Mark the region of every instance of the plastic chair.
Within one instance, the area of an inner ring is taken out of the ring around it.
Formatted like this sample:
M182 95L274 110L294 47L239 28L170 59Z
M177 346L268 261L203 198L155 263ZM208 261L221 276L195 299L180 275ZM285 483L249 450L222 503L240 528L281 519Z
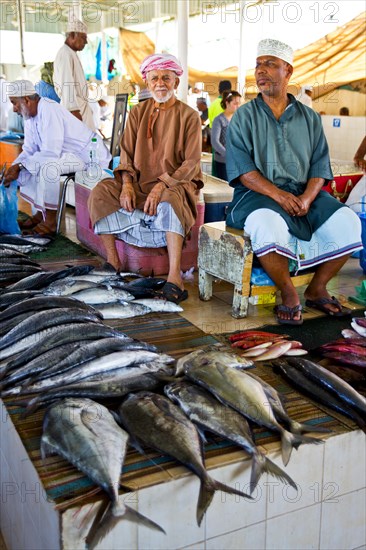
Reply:
M112 134L110 147L110 151L112 158L110 165L110 168L112 168L113 157L119 156L120 152L120 143L125 124L126 118L128 94L117 94L116 98ZM67 174L62 174L61 177L66 176L65 180L61 181L60 186L60 195L56 220L57 220L56 227L56 235L60 232L62 220L66 199L67 188L70 181L75 179L75 172Z

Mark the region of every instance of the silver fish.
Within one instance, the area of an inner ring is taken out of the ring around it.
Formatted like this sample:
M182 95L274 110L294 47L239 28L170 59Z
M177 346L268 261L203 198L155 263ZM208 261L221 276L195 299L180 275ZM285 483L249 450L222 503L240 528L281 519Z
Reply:
M30 377L34 378L41 373L49 370L55 365L57 366L62 360L66 358L87 341L78 341L69 343L56 347L28 362L21 367L11 370L7 376L2 377L0 384L0 391L9 386L12 386L16 384L22 384L23 380L29 381Z
M128 507L119 497L118 490L121 473L126 454L128 441L128 434L117 424L112 415L104 406L88 399L81 399L73 398L60 401L50 407L45 414L41 442L41 452L43 457L50 453L57 453L75 466L106 492L110 500L110 505L104 512L103 518L96 528L95 533L90 531L87 540L88 548L93 548L119 519L128 519L164 532L160 526L138 512Z
M250 368L254 366L253 360L225 351L221 351L221 346L212 345L202 349L195 350L195 351L185 355L177 360L175 376L179 376L184 374L186 367L197 358L205 356L205 357L210 358L216 361L220 361L229 367L236 368Z
M137 368L132 375L126 376L126 369L122 369L105 373L101 375L93 377L93 380L85 379L81 380L77 383L50 390L46 392L38 394L27 402L26 409L22 414L22 418L32 413L40 406L60 398L73 397L96 399L102 399L122 397L131 392L145 390L153 391L159 388L166 377L172 375L172 368L165 364L159 364L155 371L153 362L144 365L144 369L149 369L149 372L142 372L142 369Z
M49 377L88 362L99 357L105 356L115 351L126 351L143 350L157 352L156 346L148 344L144 342L127 338L123 339L115 337L105 338L94 341L79 343L78 348L58 360L51 359L52 365L49 360L48 368L40 370L40 375L34 376L32 372L32 377L27 381L27 385L44 378Z
M217 434L243 448L252 458L252 469L250 483L250 492L252 493L256 486L262 474L266 472L275 476L287 482L293 487L297 489L295 482L280 468L259 451L254 442L252 437L250 428L243 416L233 409L225 405L220 402L208 392L194 384L184 381L179 381L165 386L164 391L167 396L174 402L178 404L190 420L198 426L200 430L207 430Z
M124 339L128 339L127 335L103 324L86 322L87 323L69 323L60 325L47 330L45 335L40 334L28 348L22 351L14 358L8 361L6 365L6 372L13 370L22 366L42 354L59 346L72 342L83 340L95 340L110 337L114 337Z
M0 296L0 309L4 309L9 306L13 304L28 298L32 297L41 293L41 291L37 290L25 290L21 291L7 292Z
M180 305L173 302L161 299L149 298L138 298L140 299L135 299L133 303L139 304L143 305L147 307L153 312L180 312L184 310Z
M56 308L34 313L20 323L5 335L0 338L0 350L3 350L8 346L29 335L43 329L64 323L70 322L100 322L97 311L95 314L83 309L74 307L76 308Z
M247 374L259 382L262 386L271 404L271 406L278 420L283 421L289 428L292 433L298 433L300 434L310 432L329 433L330 430L320 427L297 422L289 416L285 408L281 395L277 392L275 388L256 375L252 372L247 372Z
M2 312L0 314L0 323L5 320L24 312L29 312L44 311L48 309L59 308L79 308L94 314L98 316L98 312L90 306L73 298L71 298L60 296L45 296L41 295L36 297L28 298L14 305L7 308Z
M151 312L150 308L140 304L135 304L132 302L121 302L117 303L96 305L96 309L102 314L104 320L113 319L120 319L131 318L137 316L144 315Z
M64 296L69 295L84 289L96 287L98 284L90 281L82 280L72 277L67 277L62 279L54 281L41 291L45 295L62 295Z
M267 396L261 384L242 370L233 369L214 357L205 355L196 357L185 366L186 374L190 379L206 388L224 403L230 406L249 419L258 424L280 433L282 444L282 461L286 466L291 456L292 447L297 447L302 443L320 443L315 439L291 433L278 423Z
M120 301L130 301L134 300L134 296L125 290L121 289L114 288L106 288L108 287L97 285L99 286L79 291L74 293L73 296L76 299L91 305L108 304Z
M129 395L119 408L119 415L123 425L130 434L136 444L141 445L147 445L160 452L169 455L183 464L199 477L201 484L196 514L198 526L202 521L203 517L217 489L232 494L236 494L248 498L252 498L240 491L230 487L213 479L205 469L201 441L197 430L193 423L185 416L183 412L166 397L149 392L139 392Z
M136 365L142 366L143 364L158 360L163 363L174 360L167 356L153 352L142 350L134 350L132 351L120 351L108 353L107 355L93 359L82 364L40 381L21 389L20 393L36 393L45 389L55 388L59 386L71 384L83 379L89 378L97 374ZM6 392L2 392L3 397L9 394Z

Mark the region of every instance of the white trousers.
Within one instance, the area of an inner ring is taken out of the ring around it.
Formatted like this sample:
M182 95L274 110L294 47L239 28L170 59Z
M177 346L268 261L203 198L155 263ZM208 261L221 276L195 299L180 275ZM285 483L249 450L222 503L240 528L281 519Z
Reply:
M85 169L85 162L79 157L72 153L63 154L59 159L44 163L35 175L25 169L20 172L18 178L18 182L20 186L20 194L26 201L32 204L35 209L45 213L45 209L56 210L59 202L60 184L61 174L67 174Z
M250 214L245 221L244 230L249 234L254 252L259 257L272 252L285 256L296 263L289 266L297 270L305 269L327 261L347 255L362 249L361 236L361 223L357 215L350 208L345 207L338 210L320 227L314 232L310 241L305 241L298 239L290 233L285 220L277 213L269 209L259 209Z

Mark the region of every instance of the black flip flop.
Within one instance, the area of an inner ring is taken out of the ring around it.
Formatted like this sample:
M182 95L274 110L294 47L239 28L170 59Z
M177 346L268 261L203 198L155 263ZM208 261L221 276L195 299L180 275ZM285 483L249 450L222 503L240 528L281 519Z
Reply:
M348 316L352 314L352 310L351 309L341 305L339 301L333 296L330 298L320 298L316 300L312 300L308 299L305 301L305 305L312 308L327 314L327 315L337 317L341 317ZM329 304L336 306L340 311L332 311L325 306Z
M168 282L166 282L162 289L162 291L161 296L167 300L175 303L178 304L182 301L186 300L188 298L188 294L187 290L183 290L181 289L176 285L172 283Z
M301 314L299 319L294 319L295 314L300 311L301 313L302 309L301 303L293 307L286 306L282 304L275 306L274 311L276 315L278 324L300 325L304 322ZM277 313L282 312L290 314L290 319L285 319L281 318Z

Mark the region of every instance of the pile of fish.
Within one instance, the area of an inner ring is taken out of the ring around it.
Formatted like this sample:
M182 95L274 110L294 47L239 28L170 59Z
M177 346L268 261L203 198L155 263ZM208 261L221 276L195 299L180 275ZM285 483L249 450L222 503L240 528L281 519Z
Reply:
M145 390L130 392L112 414L103 406L89 399L83 399L77 396L64 398L51 404L45 414L41 447L43 454L54 451L67 459L100 486L109 495L109 502L98 511L86 539L89 548L93 548L121 518L137 521L153 528L163 530L160 526L144 516L139 516L125 506L118 497L118 488L128 440L142 453L146 453L146 447L173 458L191 470L200 480L196 517L199 526L215 494L219 490L251 499L251 495L264 472L273 475L297 489L297 485L285 471L270 460L256 447L249 422L254 422L280 433L283 443L283 462L287 464L293 447L306 443L320 443L318 439L302 436L303 431L317 431L311 426L299 424L289 417L277 392L254 375L240 369L253 366L251 361L230 353L223 352L215 347L193 352L179 359L176 366L175 379L165 385L163 394ZM216 434L241 447L252 460L249 494L224 484L212 478L205 468L203 446L205 442L204 431ZM102 419L101 423L95 422L95 418ZM177 376L183 372L185 376Z
M95 307L100 311L104 320L130 318L153 312L180 312L184 309L177 304L160 298L162 287L167 280L161 278L143 277L135 273L121 273L117 274L107 269L94 269L87 276L73 277L68 277L49 285L43 292L46 295L71 296Z
M159 385L159 375L171 374L172 357L159 353L155 346L133 339L103 323L103 314L86 300L79 300L71 293L57 293L49 289L72 288L79 291L86 286L93 287L94 295L99 298L94 279L112 277L110 271L102 273L87 265L71 267L56 271L39 271L4 288L0 294L0 396L32 396L28 409L32 411L41 404L63 396L83 396L97 398L125 395L128 391L155 388ZM143 286L138 286L141 296ZM104 287L103 292L111 292Z
M366 399L349 384L334 373L314 362L304 358L282 358L272 361L273 367L300 392L309 395L315 402L323 404L349 417L366 433Z
M350 368L366 367L366 312L364 317L353 318L351 323L352 329L346 329L342 330L342 337L318 347L315 351L323 357L334 360Z
M238 348L246 350L241 356L255 358L256 361L265 361L277 358L283 355L288 356L298 356L307 354L307 351L302 348L302 343L298 341L288 340L288 336L263 331L253 330L246 330L232 335L228 338L233 348Z
M42 270L40 264L31 260L27 255L27 253L45 250L51 239L39 237L32 237L26 238L16 235L0 235L0 287L18 281Z

